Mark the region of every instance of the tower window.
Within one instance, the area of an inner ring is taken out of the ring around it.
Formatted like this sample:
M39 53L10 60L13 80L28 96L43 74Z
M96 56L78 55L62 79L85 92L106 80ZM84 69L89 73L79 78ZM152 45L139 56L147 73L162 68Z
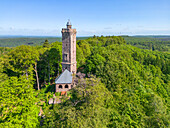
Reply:
M67 54L64 54L64 61L67 61Z

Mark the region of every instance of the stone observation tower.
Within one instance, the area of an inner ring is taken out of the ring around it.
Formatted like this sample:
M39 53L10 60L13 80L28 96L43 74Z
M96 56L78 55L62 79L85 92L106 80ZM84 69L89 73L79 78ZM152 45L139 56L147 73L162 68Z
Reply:
M76 32L77 34L76 29L72 29L72 26L70 20L68 20L67 25L66 23L67 28L63 28L61 32L62 32L62 71L64 71L66 69L72 73L74 73L75 75L76 71L76 64L77 66L76 62L77 64L76 59Z
M62 28L62 60L62 74L56 78L55 82L56 86L56 92L65 92L74 87L75 85L72 75L75 74L76 74L77 69L76 64L77 66L76 57L76 33L77 33L76 29L72 29L72 26L70 20L68 20L67 25L66 23L67 28Z

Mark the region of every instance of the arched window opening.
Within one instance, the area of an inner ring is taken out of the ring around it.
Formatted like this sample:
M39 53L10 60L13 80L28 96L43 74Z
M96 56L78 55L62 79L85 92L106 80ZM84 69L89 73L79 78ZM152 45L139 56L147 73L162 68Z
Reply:
M64 57L64 61L67 62L68 60L68 56L69 55L65 54L62 56Z
M68 85L65 85L65 88L68 88Z
M73 85L71 85L71 88L73 88Z
M62 89L62 85L58 85L60 86L58 87Z

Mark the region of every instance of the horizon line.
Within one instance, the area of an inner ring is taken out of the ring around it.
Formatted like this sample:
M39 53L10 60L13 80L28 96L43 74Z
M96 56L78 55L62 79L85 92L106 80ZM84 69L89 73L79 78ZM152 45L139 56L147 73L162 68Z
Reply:
M100 36L98 37L103 36L105 36L103 37L108 36L170 36L170 34L137 34L131 35L125 34L119 35L115 34L117 35L95 35L96 34L92 35L86 36L88 35L80 36L75 36L78 37L93 37L94 35L96 36ZM0 35L0 37L4 37L2 36L6 37L8 36L11 37L61 37L63 36L59 36L47 35Z

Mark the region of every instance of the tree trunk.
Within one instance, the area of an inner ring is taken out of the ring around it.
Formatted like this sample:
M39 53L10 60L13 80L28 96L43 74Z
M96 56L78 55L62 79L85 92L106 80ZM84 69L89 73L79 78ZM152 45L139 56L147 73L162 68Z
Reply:
M59 75L59 64L60 60L58 60L58 77Z
M39 83L39 79L37 69L37 64L35 64L35 69L34 70L36 74L37 84L38 90L40 90Z
M46 70L44 69L45 70L44 75L44 82L46 85Z
M49 83L50 81L50 65L48 61L48 65L49 77Z
M25 66L26 70L26 76L27 78L26 79L28 80L28 72L26 67Z

